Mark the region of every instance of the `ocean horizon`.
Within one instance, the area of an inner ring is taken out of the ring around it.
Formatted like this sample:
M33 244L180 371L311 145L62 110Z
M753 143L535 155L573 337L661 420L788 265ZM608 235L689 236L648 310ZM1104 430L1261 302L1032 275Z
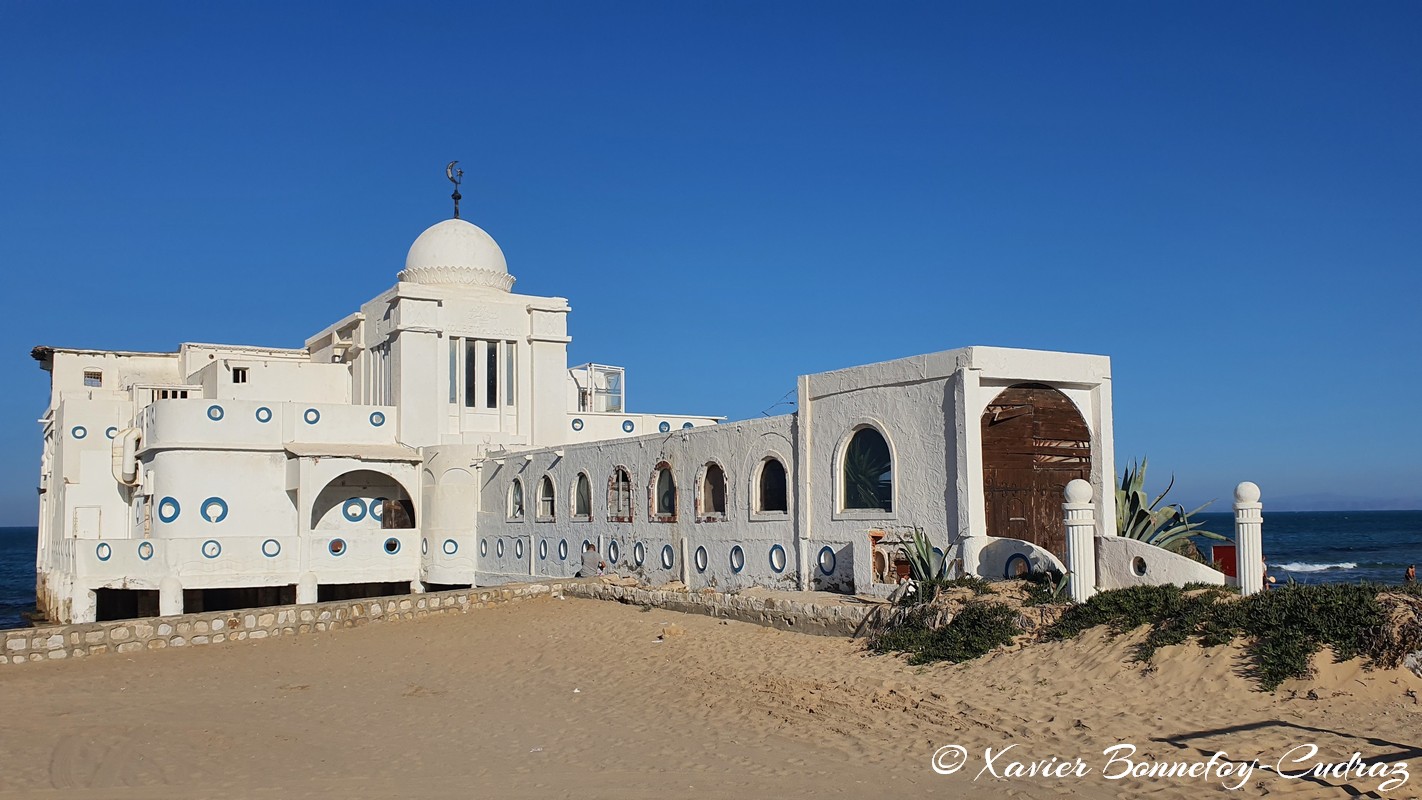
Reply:
M1283 583L1339 583L1368 582L1400 584L1407 565L1422 563L1422 510L1388 511L1266 512L1264 517L1263 550L1270 574ZM27 626L25 614L35 609L35 551L37 527L0 527L0 629ZM1233 538L1233 515L1230 511L1196 515L1206 530ZM1211 541L1201 538L1196 541L1207 546Z

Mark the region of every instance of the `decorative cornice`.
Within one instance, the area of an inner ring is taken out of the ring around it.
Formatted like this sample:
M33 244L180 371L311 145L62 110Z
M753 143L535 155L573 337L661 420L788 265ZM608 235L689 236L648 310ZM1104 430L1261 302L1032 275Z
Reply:
M398 274L398 281L429 285L447 285L480 286L495 288L504 291L510 291L515 281L514 277L507 273L483 268L452 266L421 266L419 267L407 267Z

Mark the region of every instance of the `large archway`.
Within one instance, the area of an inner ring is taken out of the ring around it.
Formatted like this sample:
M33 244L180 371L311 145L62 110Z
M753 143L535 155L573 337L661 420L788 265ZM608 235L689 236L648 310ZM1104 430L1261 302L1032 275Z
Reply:
M335 530L357 528L407 529L416 527L414 506L409 494L396 478L371 470L355 470L336 477L320 491L312 507L311 526L313 530Z
M1063 489L1074 478L1091 479L1091 436L1087 424L1070 399L1059 390L1040 384L1027 383L1007 387L987 406L981 421L987 535L1020 539L1043 546L1061 558L1065 558L1065 538L1062 519Z

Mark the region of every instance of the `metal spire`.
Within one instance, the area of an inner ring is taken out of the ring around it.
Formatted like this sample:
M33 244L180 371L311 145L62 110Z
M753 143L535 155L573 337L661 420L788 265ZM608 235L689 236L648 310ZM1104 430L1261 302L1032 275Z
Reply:
M455 169L459 162L456 160L451 162L447 165L446 172L447 178L455 187L451 197L454 203L454 219L460 219L459 204L462 198L459 188L464 172L462 169Z

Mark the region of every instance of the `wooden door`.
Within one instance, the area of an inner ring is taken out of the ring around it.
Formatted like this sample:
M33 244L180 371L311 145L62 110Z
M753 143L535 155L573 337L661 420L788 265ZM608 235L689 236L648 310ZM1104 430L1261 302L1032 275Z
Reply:
M1061 507L1065 485L1075 477L1089 480L1091 464L1090 431L1072 401L1059 390L1040 384L1019 384L1003 390L987 407L981 420L987 529L987 535L1020 539L1038 544L1065 559L1065 541Z

